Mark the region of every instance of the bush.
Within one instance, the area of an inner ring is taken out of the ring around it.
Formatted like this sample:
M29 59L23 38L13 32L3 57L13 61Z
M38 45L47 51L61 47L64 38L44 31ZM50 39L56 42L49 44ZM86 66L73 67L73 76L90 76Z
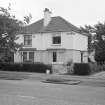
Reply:
M22 63L24 64L17 63L19 64L15 63L1 63L0 65L0 69L4 70L5 71L15 71L28 72L34 72L45 73L48 68L52 74L51 67L52 69L51 65L46 65L42 63L32 63L34 64L28 63Z
M91 69L88 63L75 63L74 66L74 74L79 75L89 75L91 73Z

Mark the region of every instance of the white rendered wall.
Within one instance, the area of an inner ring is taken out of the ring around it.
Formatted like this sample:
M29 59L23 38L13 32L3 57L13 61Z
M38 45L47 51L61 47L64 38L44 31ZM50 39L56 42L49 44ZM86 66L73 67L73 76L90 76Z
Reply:
M62 32L61 35L61 43L60 45L56 45L52 44L52 40L53 34L51 33L46 33L40 34L42 33L34 34L32 36L32 46L30 47L35 48L37 48L37 50L44 50L52 48L56 48L54 49L59 48L72 49L79 50L83 50L87 51L88 43L88 38L85 36L80 34L70 35L72 34L67 34L67 32ZM24 42L24 37L22 35L18 35L19 37L19 39L15 42L19 43L19 44Z
M78 50L87 51L88 45L88 37L80 34L75 34L73 37L73 49Z
M37 50L44 50L52 48L56 48L54 49L58 48L73 49L73 36L72 35L68 35L65 33L61 33L61 44L60 45L56 45L52 44L52 40L53 34L51 33L45 33L41 34L34 34L32 38L32 48L37 48Z

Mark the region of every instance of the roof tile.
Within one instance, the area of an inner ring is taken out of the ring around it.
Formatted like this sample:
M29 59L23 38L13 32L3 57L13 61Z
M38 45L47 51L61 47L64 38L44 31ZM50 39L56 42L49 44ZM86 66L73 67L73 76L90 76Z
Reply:
M28 34L31 33L41 33L56 32L68 32L72 31L76 32L80 32L79 29L80 28L78 28L67 21L61 17L59 16L55 17L52 17L50 23L49 22L48 26L44 27L43 24L43 19L40 20L32 24L22 28L21 34L22 33Z

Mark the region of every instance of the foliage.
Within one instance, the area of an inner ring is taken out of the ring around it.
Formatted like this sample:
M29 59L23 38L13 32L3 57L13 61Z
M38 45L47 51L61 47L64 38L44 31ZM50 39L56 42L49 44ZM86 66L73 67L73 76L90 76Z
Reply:
M17 37L16 35L20 32L22 25L23 27L25 23L29 24L30 20L31 20L32 16L30 13L28 17L28 15L24 17L24 22L21 21L17 19L16 18L14 15L11 15L11 6L10 8L11 4L9 4L8 8L6 8L0 7L0 49L5 48L7 52L4 53L6 53L6 57L4 54L4 57L1 58L0 61L9 61L11 52L14 52L20 47L22 46L16 43L15 44L15 39L16 41ZM4 60L7 59L9 60ZM12 55L11 56L12 58Z
M98 62L104 62L105 60L105 23L98 22L98 23L93 26L89 26L85 25L85 28L81 27L80 26L80 30L83 32L85 32L89 33L90 37L89 35L89 41L88 39L89 43L88 42L89 46L88 44L89 51L96 49L95 50L95 60Z
M97 40L100 41L102 40L102 36L105 36L105 23L103 23L99 22L98 24L94 25L94 27L96 35Z
M28 15L24 16L24 20L25 24L29 24L32 18L32 15L29 13Z
M96 49L95 52L95 60L98 62L104 62L105 60L105 41L102 40L98 42L95 48Z
M91 71L90 67L88 63L75 63L74 66L74 74L79 75L88 75L92 72Z
M104 40L105 34L105 23L99 23L94 26L96 30L95 33L96 31L96 37L98 41L96 45L95 46L95 60L98 62L104 62L105 60L105 38Z
M0 69L6 71L15 71L28 72L35 72L42 73L46 73L46 70L48 69L51 71L49 72L53 72L51 70L51 65L46 65L42 63L33 63L35 64L29 63L25 63L21 64L15 63L16 64L12 63L0 63Z
M16 36L18 33L21 27L22 23L22 21L19 21L19 20L15 18L16 17L10 14L10 9L11 11L10 4L9 7L6 9L2 7L0 7L0 49L4 48L6 49L4 50L8 52L5 52L7 54L5 55L4 53L4 58L3 56L2 59L6 59L9 58L9 57L11 53L12 52L17 51L15 50L21 46L15 43L16 37ZM7 59L6 61L8 61Z

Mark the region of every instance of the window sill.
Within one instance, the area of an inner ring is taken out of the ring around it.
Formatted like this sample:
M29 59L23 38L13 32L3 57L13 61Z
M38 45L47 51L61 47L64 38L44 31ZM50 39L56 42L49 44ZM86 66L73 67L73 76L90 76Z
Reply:
M52 64L64 64L64 62L52 62Z
M32 47L32 45L23 45L23 47Z
M61 44L53 44L50 46L61 46Z

